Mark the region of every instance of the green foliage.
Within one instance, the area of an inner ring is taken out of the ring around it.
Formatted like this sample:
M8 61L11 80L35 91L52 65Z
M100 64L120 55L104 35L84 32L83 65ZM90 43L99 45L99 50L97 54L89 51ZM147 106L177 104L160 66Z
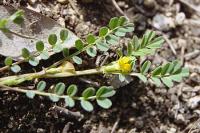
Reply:
M101 107L107 109L112 106L112 102L110 101L109 97L112 97L116 93L114 89L110 86L104 86L100 87L96 92L95 89L93 87L89 87L83 90L83 91L81 94L81 96L76 96L78 91L78 89L76 85L74 84L69 85L66 90L66 94L65 91L65 84L61 82L56 84L52 93L49 93L44 91L46 87L47 86L45 81L40 81L37 85L37 90L33 91L31 90L27 90L26 95L27 97L32 99L33 97L34 99L35 95L42 95L50 97L48 98L53 102L58 102L60 99L64 99L66 107L74 107L75 105L75 101L80 101L80 104L83 109L89 112L91 112L94 108L92 104L92 101L96 100L97 104Z
M156 36L155 32L153 31L148 30L144 35L143 38L139 39L138 38L137 36L133 36L133 38L130 42L129 45L133 45L131 47L129 46L128 50L129 52L132 51L131 54L134 56L145 56L151 54L153 54L154 53L156 49L160 48L164 41L164 40L161 36L157 37Z
M68 57L69 55L69 49L67 48L63 48L63 55L64 57Z
M30 53L28 49L27 48L23 48L22 51L22 57L26 59L28 59L30 57Z
M18 65L12 65L10 68L12 72L17 73L20 71L21 71L21 67Z
M37 66L39 64L39 60L35 57L30 57L28 61L30 65L35 66Z
M174 62L170 62L163 65L159 67L158 67L152 71L151 78L153 77L153 79L152 80L157 83L158 86L160 83L160 81L156 78L160 78L161 80L166 86L171 87L174 85L173 82L173 81L177 82L181 82L182 78L185 77L189 76L189 69L187 68L182 68L180 62L178 61L172 61Z
M59 83L57 83L54 89L54 93L58 95L62 95L64 93L65 89L65 84L61 82Z
M5 61L4 59L4 63L7 67L8 66L12 65L13 61L11 57L6 57Z
M73 56L72 58L75 63L78 64L82 64L82 59L81 58L77 56Z
M188 69L182 67L179 61L175 61L166 63L153 69L151 67L152 63L148 60L138 65L136 60L142 56L152 54L161 46L164 41L162 37L156 36L156 32L148 30L141 39L134 35L132 39L128 44L125 51L118 48L116 52L121 60L124 56L128 57L121 61L117 60L112 62L113 66L116 67L116 72L110 74L118 74L120 82L126 81L127 75L137 76L141 81L146 82L149 80L159 86L163 83L168 87L172 87L174 84L174 82L180 82L183 77L187 77L189 73ZM115 17L110 20L108 26L101 27L97 36L90 34L86 37L85 41L78 39L75 43L75 51L73 54L68 48L64 48L62 44L68 39L69 33L66 29L61 30L59 36L55 34L50 34L48 37L48 42L51 47L47 49L43 41L37 41L35 47L37 51L31 54L28 49L24 48L22 50L22 57L33 66L37 66L39 63L39 59L43 59L45 60L49 58L49 52L57 53L62 52L65 58L54 64L59 64L59 65L65 61L73 60L73 62L79 65L83 63L82 58L79 57L79 54L83 52L87 53L91 57L95 57L99 51L103 52L108 51L111 46L117 45L120 41L121 37L124 37L128 32L132 32L134 28L133 24L128 22L125 17ZM78 93L78 87L74 84L70 85L66 88L65 84L61 82L57 83L53 89L46 92L47 85L45 81L40 81L37 85L35 90L28 90L24 91L28 98L33 98L38 95L48 96L50 100L57 103L60 99L64 99L65 105L68 107L74 107L77 101L79 101L82 108L85 110L90 112L93 111L94 107L92 103L94 100L101 108L107 109L111 107L112 103L109 98L115 95L116 91L110 86L103 86L98 89L92 88L94 87L89 87ZM7 19L0 19L0 30L5 31L7 30L6 26L9 21L13 21L14 23L21 24L23 17L23 11L18 11L9 18ZM17 74L21 69L18 63L13 63L13 59L11 57L7 57L4 61L5 65ZM56 72L53 76L57 76L57 73L59 78L63 73L59 70L63 69L63 65L59 66L55 65L52 69ZM44 74L40 77L35 78L44 78L49 76L48 69L44 68ZM133 72L121 73L122 67L129 68L127 69ZM21 80L26 81L24 77L17 80L13 82L18 82ZM69 73L77 76L75 70L72 74L71 70ZM105 72L100 67L99 71ZM85 70L83 74L88 74ZM33 79L31 76L28 80ZM78 73L82 71L78 71Z
M87 54L92 57L95 57L97 53L96 48L95 47L91 47L87 49L86 50Z
M133 24L129 23L125 17L116 17L112 19L111 19L107 28L105 25L104 27L100 28L98 36L93 36L95 35L89 34L86 38L86 42L83 41L79 39L75 42L75 46L78 51L70 55L64 57L68 58L72 58L75 63L79 64L83 63L82 62L78 56L81 52L86 51L87 54L92 57L95 57L97 53L97 50L103 51L104 52L108 50L113 45L115 45L119 43L120 37L126 36L125 35L126 33L131 32L134 30Z
M91 102L87 101L83 99L81 101L81 105L83 109L89 112L93 111L94 108Z
M65 29L64 29L60 31L60 38L63 42L64 41L68 38L68 31Z
M77 50L81 50L85 47L84 46L83 42L79 39L77 41L76 39L75 46L77 49Z
M40 91L44 91L44 90L46 87L46 82L44 81L40 81L37 85L37 90Z
M26 96L31 99L33 99L35 97L35 93L34 92L29 90L29 91L26 92Z
M23 20L24 12L23 10L19 10L17 11L12 15L9 17L9 21L10 20L17 24L21 24L22 23L24 19Z
M38 41L37 43L36 41L36 50L40 52L44 50L44 43L42 41Z
M56 42L57 42L57 38L56 34L50 34L48 38L48 41L50 45L55 46Z
M151 62L150 61L146 61L146 63L145 61L141 68L140 72L143 74L146 74L148 71L151 65Z
M87 43L89 44L93 44L94 43L96 39L94 35L90 34L89 34L86 39Z

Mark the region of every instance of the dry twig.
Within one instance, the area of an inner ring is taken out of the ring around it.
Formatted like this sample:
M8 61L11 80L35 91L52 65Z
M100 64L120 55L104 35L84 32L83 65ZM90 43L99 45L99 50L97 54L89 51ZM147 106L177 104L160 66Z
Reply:
M84 117L84 115L79 112L73 112L65 108L61 107L55 105L53 108L54 109L60 112L60 113L64 113L64 114L69 116L72 117L73 117L79 120L79 121L83 119Z

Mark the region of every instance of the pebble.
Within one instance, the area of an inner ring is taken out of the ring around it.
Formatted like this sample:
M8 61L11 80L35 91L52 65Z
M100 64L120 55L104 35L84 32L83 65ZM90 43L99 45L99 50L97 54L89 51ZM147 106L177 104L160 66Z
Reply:
M28 2L32 5L33 5L38 1L36 0L28 0Z
M176 133L176 129L174 128L170 128L168 131L167 129L167 133Z
M182 25L184 21L186 18L185 14L182 12L181 12L177 14L175 18L175 21L177 25Z
M196 96L191 98L188 100L188 106L192 109L194 109L199 106L200 102L200 96Z
M58 0L56 1L62 4L64 4L68 3L68 0Z
M173 18L165 16L166 15L160 14L156 14L153 19L152 23L153 27L154 27L159 30L166 31L170 29L175 27L175 24Z
M144 5L149 8L154 8L156 4L155 5L155 0L144 0Z
M65 19L61 17L58 17L60 18L56 21L63 27L65 27Z
M176 122L180 124L184 124L186 122L184 116L182 114L178 114L176 118Z

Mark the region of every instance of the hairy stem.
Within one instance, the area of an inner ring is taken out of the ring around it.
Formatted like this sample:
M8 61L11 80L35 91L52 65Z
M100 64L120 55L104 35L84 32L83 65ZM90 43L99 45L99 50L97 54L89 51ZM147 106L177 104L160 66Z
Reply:
M0 85L6 85L10 86L17 85L26 81L28 81L32 80L36 78L51 78L68 77L79 76L83 75L100 74L104 72L100 69L92 69L80 71L70 72L71 71L67 72L58 72L52 73L51 69L50 69L45 72L43 71L35 73L24 74L15 76L10 76L2 78L0 78Z
M17 87L11 87L4 85L0 85L0 89L2 89L2 91L6 90L18 92L23 93L28 93L26 92L31 91L37 95L49 97L53 95L57 96L56 97L65 99L67 96L68 95L59 95L52 93L47 92L43 92L36 90L28 90ZM76 96L72 97L74 100L80 100L83 98L81 97L74 97ZM89 99L87 100L91 100L96 99L96 96L92 96L87 98Z

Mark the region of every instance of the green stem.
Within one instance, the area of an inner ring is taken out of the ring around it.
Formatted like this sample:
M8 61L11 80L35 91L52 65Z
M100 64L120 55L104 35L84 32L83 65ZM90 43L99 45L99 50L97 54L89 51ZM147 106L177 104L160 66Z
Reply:
M99 41L101 41L110 34L117 29L122 27L124 26L121 26L117 27L111 30L103 37L98 37L95 41L94 43L87 45L82 49L74 53L63 59L56 62L46 69L49 69L57 66L61 64L65 61L66 61L70 59L74 56L76 56L83 52L84 51L88 48L92 47L93 46ZM83 44L88 44L86 43L85 43Z
M10 86L17 85L26 81L28 81L32 80L36 78L51 78L68 77L79 76L83 75L100 74L104 72L100 69L92 69L80 71L70 72L71 71L67 72L58 72L52 73L51 69L47 70L46 72L42 71L37 73L33 73L25 74L14 76L10 76L2 78L0 78L0 85L6 85Z
M28 90L17 87L11 87L3 85L0 85L0 89L4 88L2 89L4 90L2 91L7 90L23 93L28 93L26 92L31 91L37 95L49 97L53 95L57 96L56 97L65 99L67 96L68 95L59 95L52 93L47 92L43 92L36 90ZM72 97L72 99L76 100L80 100L83 98L81 97L74 97L76 96ZM96 99L96 96L92 96L87 98L89 99L87 100L91 100Z

